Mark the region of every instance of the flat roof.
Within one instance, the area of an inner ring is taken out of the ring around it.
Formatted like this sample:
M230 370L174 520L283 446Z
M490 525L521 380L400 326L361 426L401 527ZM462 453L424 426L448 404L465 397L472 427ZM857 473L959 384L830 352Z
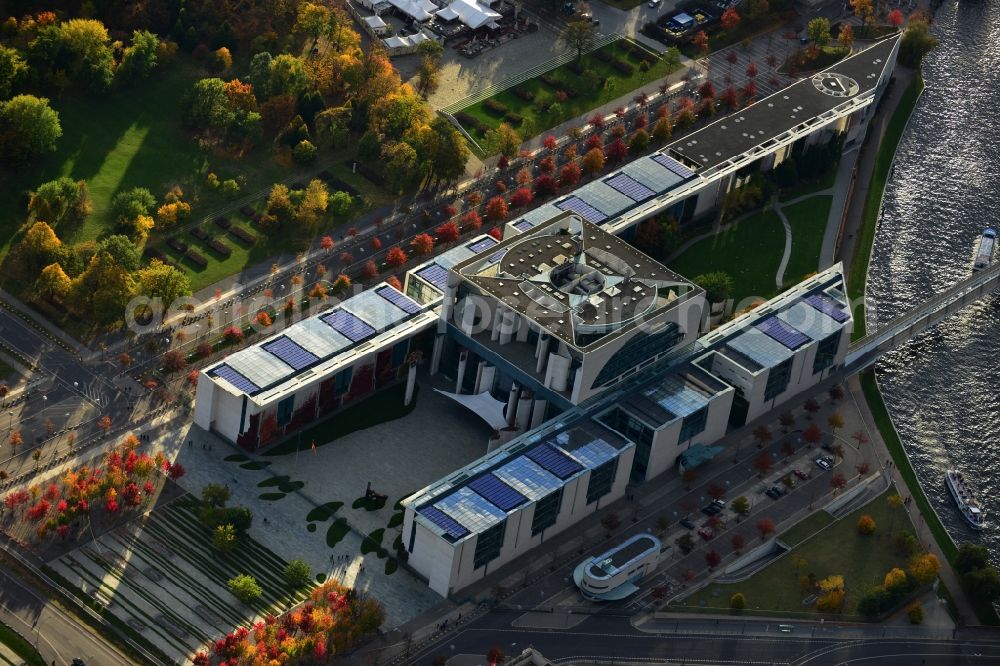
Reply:
M467 281L508 308L532 320L541 328L574 347L582 349L605 342L619 332L630 329L638 322L675 307L692 295L700 293L700 288L660 264L618 237L604 231L575 212L563 212L521 234L514 235L482 253L454 266L454 270Z
M811 119L831 111L852 98L872 94L898 40L894 37L884 40L858 53L844 59L819 73L801 80L760 100L746 108L718 120L669 144L667 150L695 163L703 170L720 165L733 157L749 151Z
M659 539L651 535L645 534L639 534L632 537L621 544L602 554L595 557L590 566L589 572L591 576L601 579L611 578L634 562L649 554L660 551L662 545Z
M424 525L452 542L489 529L528 501L536 501L562 488L568 481L613 459L634 444L588 417L569 424L547 437L540 437L534 441L518 441L474 461L441 482L415 496L413 504Z

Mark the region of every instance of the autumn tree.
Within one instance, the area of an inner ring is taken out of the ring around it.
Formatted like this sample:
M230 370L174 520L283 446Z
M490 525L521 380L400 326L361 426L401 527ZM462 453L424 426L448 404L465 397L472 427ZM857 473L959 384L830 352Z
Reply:
M517 154L519 148L522 142L521 136L509 124L504 122L494 129L488 131L485 138L485 146L490 153L498 153L503 157L510 158Z
M12 448L17 449L23 442L23 436L20 430L9 433L8 441Z
M34 288L36 293L43 298L58 299L64 299L70 290L72 285L69 277L58 263L54 263L44 267L35 283Z
M709 42L709 37L706 31L702 30L694 35L691 39L691 43L702 58L708 52Z
M29 72L28 65L21 55L16 49L0 44L0 99L6 99L10 95L16 84L26 76Z
M533 195L530 189L526 187L521 187L513 192L510 198L510 204L516 208L523 208L529 205L533 199Z
M827 45L831 39L830 24L829 19L822 17L818 17L809 21L807 25L807 34L811 42L817 49L821 49Z
M211 545L216 550L223 553L232 551L237 544L237 537L235 527L231 524L217 525L212 533Z
M760 477L762 477L773 468L773 462L770 454L765 451L755 457L752 463L753 467L758 471Z
M414 236L410 243L411 250L415 255L422 256L430 255L433 251L434 247L434 239L427 232ZM387 255L387 264L393 267L397 267L403 263L392 265L388 260Z
M67 177L62 177L55 180L44 183L31 193L28 204L28 215L36 220L43 220L51 226L55 227L64 221L80 222L91 212L92 205L86 183L84 180L75 181Z
M589 175L593 175L599 172L604 168L605 162L605 156L603 151L596 147L589 150L582 158L582 165L585 172Z
M843 489L847 484L847 482L843 474L838 472L839 473L834 474L829 483L836 493L837 492Z
M717 551L711 550L705 554L706 563L709 569L712 569L717 566L721 563L721 555Z
M508 205L502 196L494 196L486 205L485 213L486 212L487 219L493 222L499 222L506 218L508 214Z
M759 520L756 526L757 530L760 535L762 541L766 540L769 536L775 532L775 526L773 520L767 516Z
M924 553L915 556L911 561L908 568L909 575L917 585L925 585L930 583L939 575L941 566L937 557L932 553Z
M571 187L577 184L581 177L581 167L573 161L563 166L560 171L559 182L559 186L564 188Z
M20 164L28 161L44 153L55 150L57 141L62 135L59 114L49 106L49 100L31 95L19 95L0 103L0 154L13 163Z
M369 280L378 277L379 271L374 261L368 259L361 267L359 273L362 279Z
M392 268L397 268L403 265L408 261L408 257L406 253L402 248L395 246L389 250L386 256L386 265ZM426 248L426 244L424 240L417 243L418 247ZM413 238L415 242L417 237Z
M855 15L861 19L862 25L863 30L872 19L875 13L873 0L849 0L849 2Z
M568 48L576 52L576 60L580 61L583 54L591 49L596 33L596 29L592 22L588 20L580 20L571 22L564 27L559 37L559 41Z
M822 432L818 426L814 423L811 423L803 432L802 439L811 445L819 444L822 440Z
M922 19L912 18L903 34L899 47L899 61L904 65L915 69L919 67L923 57L939 44L939 40L930 33L928 23Z
M745 515L749 513L750 509L750 503L746 496L739 496L733 501L732 506L733 511L740 515Z
M842 26L838 35L838 42L841 47L850 49L852 47L855 39L852 25L846 24Z
M730 542L734 551L734 552L738 553L745 547L746 543L746 539L742 534L736 533L731 537Z
M730 599L730 608L734 610L743 610L746 606L746 599L743 593L734 593Z
M720 21L724 30L731 30L739 24L741 17L734 6L730 6L722 13Z
M439 243L450 243L460 239L460 231L457 225L453 222L449 221L439 226L434 230Z

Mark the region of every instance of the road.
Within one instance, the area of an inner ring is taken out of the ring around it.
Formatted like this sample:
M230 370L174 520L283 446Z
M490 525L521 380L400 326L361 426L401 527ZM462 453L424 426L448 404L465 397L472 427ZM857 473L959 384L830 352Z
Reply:
M113 666L133 663L101 638L95 635L57 607L41 597L4 571L0 569L0 619L34 645L47 663L68 664L74 658L81 658L88 664Z
M579 663L585 661L716 664L789 664L817 666L837 664L868 664L911 666L918 664L1000 664L1000 633L996 641L973 638L924 637L913 631L909 635L882 637L879 627L843 631L799 624L787 633L780 631L778 623L695 619L652 623L641 630L633 626L627 616L593 615L569 630L520 628L510 625L519 615L491 613L454 635L415 654L407 663L431 665L438 656L483 655L495 645L508 655L516 654L530 645L554 663Z

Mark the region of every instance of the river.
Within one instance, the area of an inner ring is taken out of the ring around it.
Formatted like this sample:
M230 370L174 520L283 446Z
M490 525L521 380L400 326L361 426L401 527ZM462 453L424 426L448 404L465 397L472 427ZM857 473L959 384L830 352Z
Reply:
M969 274L973 244L986 226L1000 226L1000 2L965 0L939 8L932 29L942 44L923 61L926 88L902 138L884 200L884 212L876 236L868 279L868 295L875 300L877 321L885 321ZM1000 293L971 306L881 361L875 369L888 407L925 491L955 541L980 540L1000 561ZM965 525L951 501L942 478L949 467L959 468L977 486L990 523L980 536Z

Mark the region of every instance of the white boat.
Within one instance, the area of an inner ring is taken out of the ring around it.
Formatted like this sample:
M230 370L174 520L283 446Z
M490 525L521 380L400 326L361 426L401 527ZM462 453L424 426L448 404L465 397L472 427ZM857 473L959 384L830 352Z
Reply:
M973 529L982 530L985 518L985 514L981 505L975 497L972 490L965 481L962 474L956 470L946 470L946 485L963 517Z
M973 272L984 270L992 263L996 242L996 231L992 228L986 228L979 239L976 246L973 262Z

